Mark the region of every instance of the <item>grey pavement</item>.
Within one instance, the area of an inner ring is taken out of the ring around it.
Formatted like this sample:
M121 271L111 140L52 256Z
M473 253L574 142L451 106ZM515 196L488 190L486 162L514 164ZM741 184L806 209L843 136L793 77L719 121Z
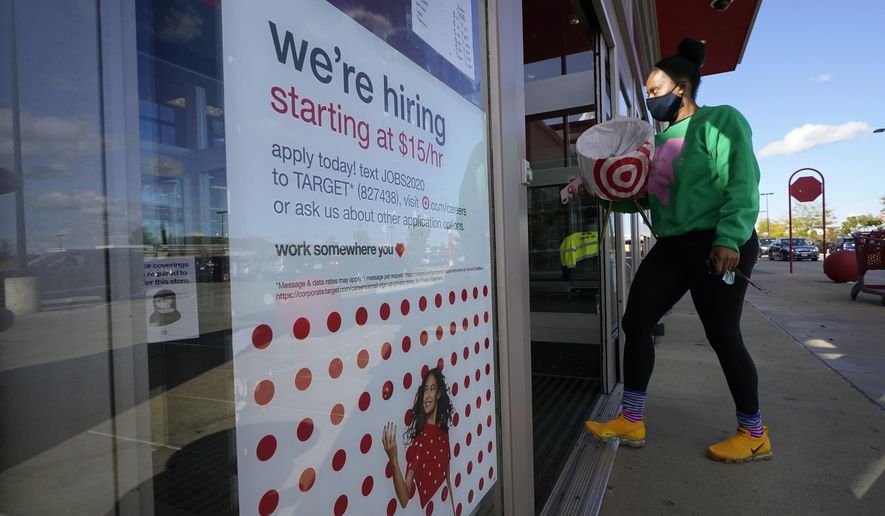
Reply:
M776 292L771 297L752 292L748 297L750 303L841 375L885 408L885 309L878 296L862 293L853 302L849 295L851 284L836 284L823 275L821 262L796 262L790 275L788 262L771 262L764 258L756 266L753 280ZM869 271L866 278L868 283L885 284L885 271Z
M730 435L735 429L734 407L717 360L706 340L690 298L686 296L665 319L668 334L657 348L655 372L649 387L647 447L640 449L620 448L602 507L602 515L781 514L885 515L885 412L880 405L885 374L885 310L874 297L848 299L849 286L830 283L822 274L820 261L800 263L791 277L787 272L789 263L760 261L752 279L775 293L771 298L755 292L749 293L742 322L745 341L756 362L760 383L760 402L765 424L770 427L774 456L771 461L734 465L717 463L707 458L705 447Z

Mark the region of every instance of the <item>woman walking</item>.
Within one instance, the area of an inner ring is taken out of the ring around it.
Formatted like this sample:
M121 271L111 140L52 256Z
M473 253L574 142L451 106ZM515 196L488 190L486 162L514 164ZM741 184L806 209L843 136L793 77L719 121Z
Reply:
M731 106L698 106L695 100L700 82L700 70L706 50L703 42L684 38L676 54L659 61L646 80L648 110L656 120L670 123L667 129L658 134L646 201L659 239L641 264L631 286L622 326L625 337L624 366L624 394L620 416L604 423L585 421L585 429L603 439L619 438L625 445L644 446L646 435L644 412L647 387L654 367L653 326L686 292L690 292L707 337L718 358L736 407L738 431L726 440L709 446L709 457L726 462L742 462L770 458L772 453L767 427L763 427L758 400L758 381L755 365L742 340L740 322L747 282L730 271L736 269L749 278L758 253L758 240L754 230L759 208L759 169L752 146L750 127L744 117Z

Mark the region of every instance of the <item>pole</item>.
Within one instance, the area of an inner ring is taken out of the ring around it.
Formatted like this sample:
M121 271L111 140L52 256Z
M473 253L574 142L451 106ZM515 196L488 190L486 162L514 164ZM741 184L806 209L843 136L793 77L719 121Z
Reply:
M821 192L823 196L822 204L823 218L824 258L824 262L826 257L826 226L825 203L825 179L823 174L819 171L813 168L802 168L792 173L788 179L789 213L789 234L790 256L790 273L793 274L793 251L792 228L792 205L791 207L792 196L791 187L793 183L793 179L799 172L808 171L816 173L820 178L821 188Z
M768 234L769 239L771 237L770 232L770 214L769 210L768 197L774 193L769 191L769 193L765 193L759 194L765 197L766 205L766 231Z
M819 173L821 177L822 205L823 233L823 239L822 248L823 257L821 261L822 265L826 261L827 253L827 242L826 233L827 229L826 224L826 206L825 183L824 175Z
M10 26L9 32L11 61L11 88L13 151L14 171L18 176L19 181L15 194L16 232L16 267L19 274L24 275L27 268L27 256L24 199L24 180L22 159L19 87L18 75L15 9L14 2L9 2L8 18Z
M788 203L789 209L789 244L790 266L790 274L794 273L793 272L793 246L792 217L792 209L791 205L792 195L789 191L790 182L792 179L792 175L788 181L788 195L789 199Z

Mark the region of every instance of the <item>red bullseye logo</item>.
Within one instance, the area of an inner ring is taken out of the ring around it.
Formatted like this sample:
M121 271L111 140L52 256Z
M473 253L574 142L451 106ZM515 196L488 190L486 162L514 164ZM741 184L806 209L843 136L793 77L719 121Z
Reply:
M651 142L646 141L638 149L623 156L596 160L593 170L593 180L591 187L598 196L611 201L636 198L644 193L648 185L649 165L652 147Z

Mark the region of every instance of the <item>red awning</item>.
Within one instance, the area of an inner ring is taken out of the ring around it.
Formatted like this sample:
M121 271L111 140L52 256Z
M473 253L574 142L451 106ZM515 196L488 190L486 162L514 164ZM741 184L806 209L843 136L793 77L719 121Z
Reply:
M661 56L671 55L677 51L678 44L684 37L705 40L707 44L707 58L702 71L702 75L710 75L734 70L741 59L755 21L761 0L734 0L728 9L722 12L714 10L711 6L711 0L656 0L656 10Z

